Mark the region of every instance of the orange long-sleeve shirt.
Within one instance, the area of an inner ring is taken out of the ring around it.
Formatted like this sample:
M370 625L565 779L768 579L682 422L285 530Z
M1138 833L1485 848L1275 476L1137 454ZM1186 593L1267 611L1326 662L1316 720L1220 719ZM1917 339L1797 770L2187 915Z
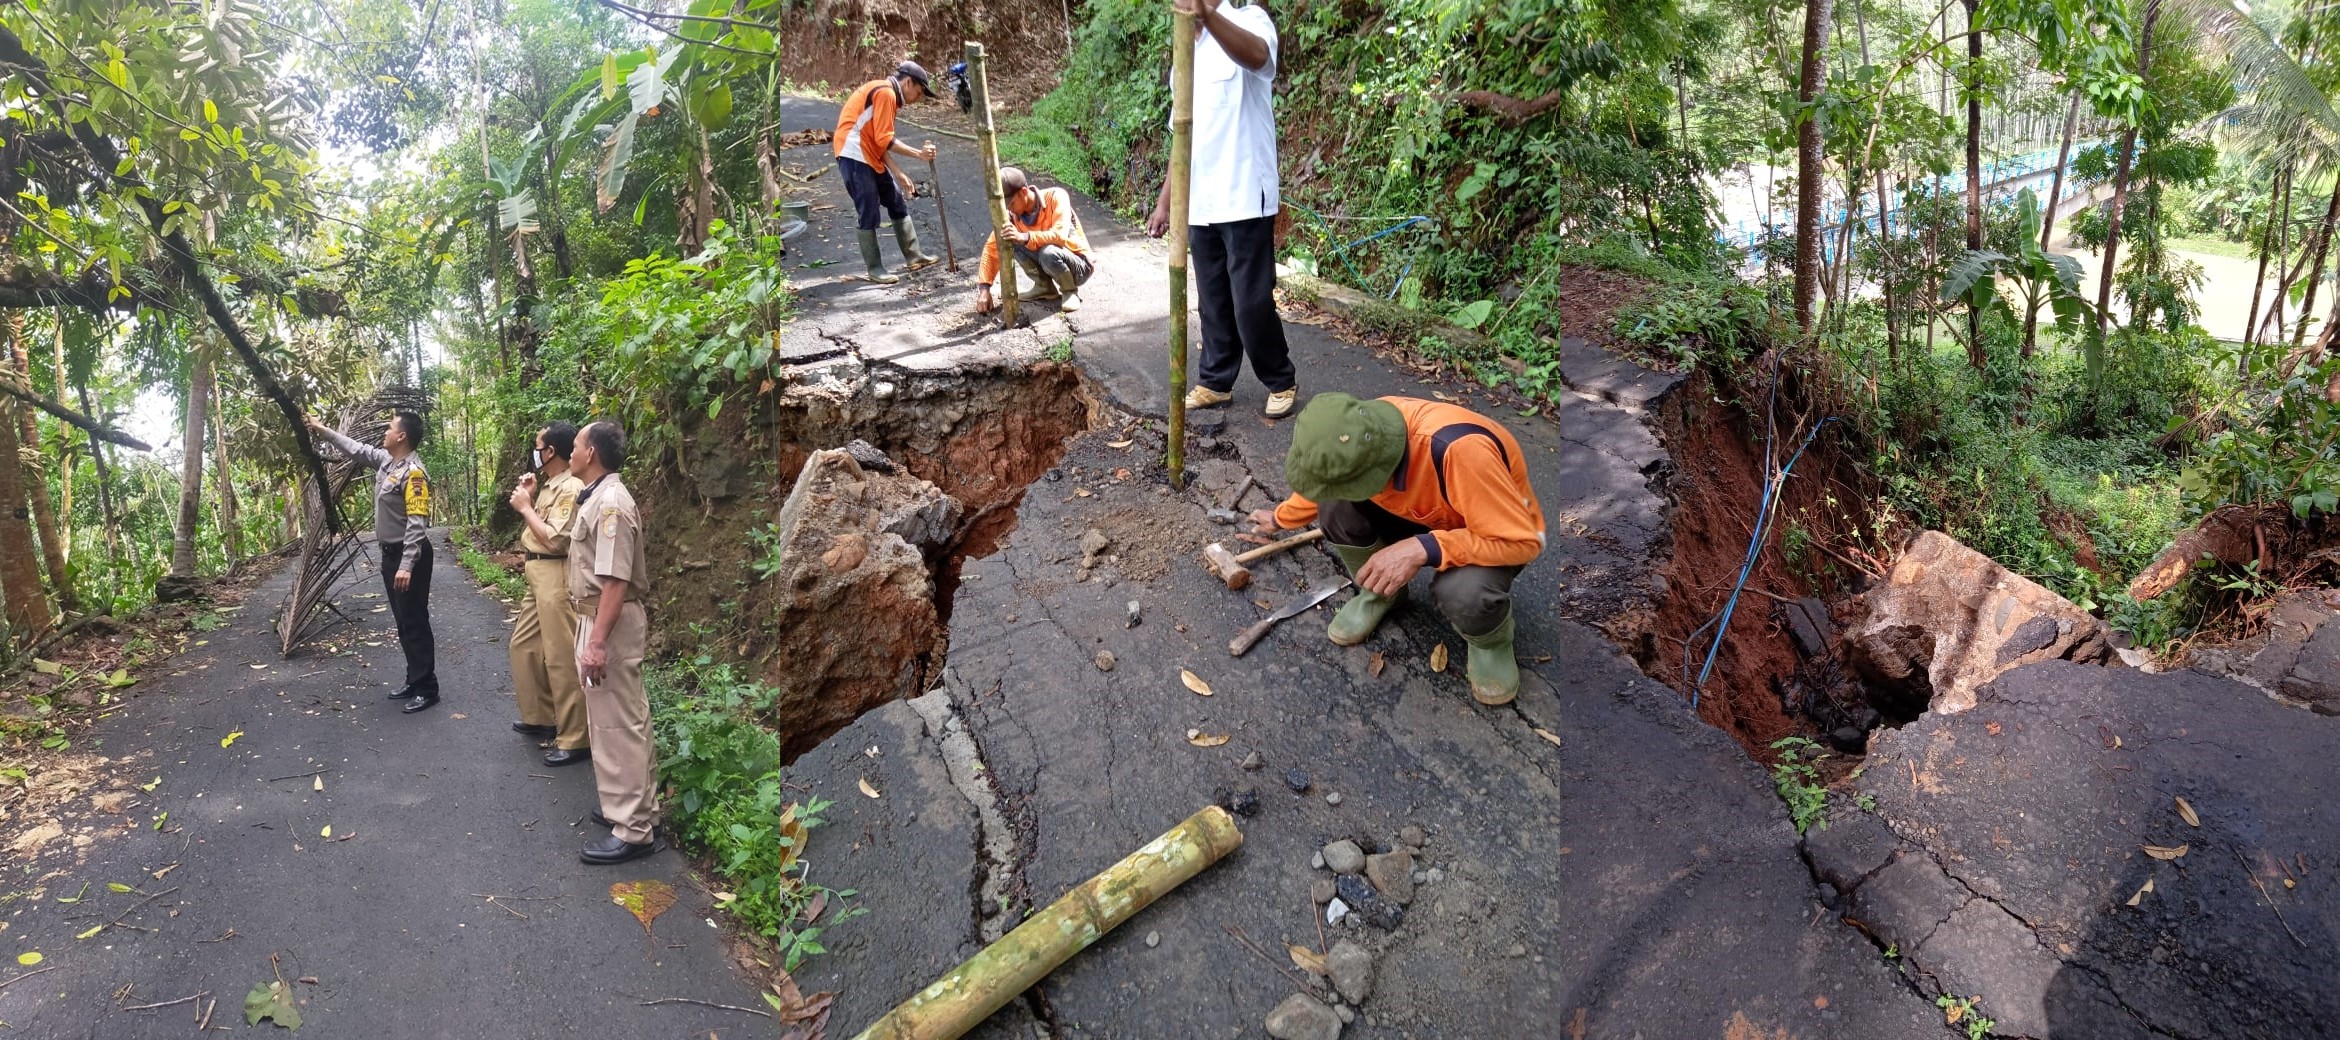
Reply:
M902 102L899 90L891 81L882 79L869 82L856 89L841 110L832 138L834 156L845 157L851 150L859 153L853 156L883 175L888 169L888 155L895 140L896 114Z
M1084 257L1089 257L1089 244L1068 191L1062 188L1036 189L1040 201L1036 209L1024 214L1009 213L1010 219L1019 229L1029 232L1028 248L1037 250L1051 246L1062 246ZM998 237L995 233L987 241L979 267L978 284L989 284L997 277L1000 263Z
M1541 553L1546 541L1545 523L1526 472L1523 454L1515 439L1501 424L1462 407L1432 401L1394 396L1381 399L1399 407L1407 426L1407 446L1392 481L1369 500L1389 513L1431 529L1423 539L1431 567L1440 570L1466 565L1523 566ZM1296 493L1277 506L1274 517L1281 528L1298 528L1314 522L1320 507Z

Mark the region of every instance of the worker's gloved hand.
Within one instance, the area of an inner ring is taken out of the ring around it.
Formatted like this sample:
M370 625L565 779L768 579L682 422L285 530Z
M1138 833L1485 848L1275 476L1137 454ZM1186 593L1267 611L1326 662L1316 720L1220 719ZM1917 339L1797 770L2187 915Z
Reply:
M1394 596L1407 585L1427 560L1427 552L1416 539L1408 538L1392 544L1375 553L1357 573L1356 582L1359 587L1382 596Z
M1277 534L1280 528L1275 519L1273 511L1268 509L1259 509L1249 513L1247 517L1248 522L1252 525L1254 532L1263 536Z

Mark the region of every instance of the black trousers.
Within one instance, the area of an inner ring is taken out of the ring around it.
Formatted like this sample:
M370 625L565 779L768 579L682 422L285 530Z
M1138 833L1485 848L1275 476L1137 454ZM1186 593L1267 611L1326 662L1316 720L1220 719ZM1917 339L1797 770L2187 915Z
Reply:
M1272 293L1275 287L1274 215L1249 220L1209 225L1190 225L1190 256L1195 272L1202 341L1199 384L1222 393L1231 391L1247 356L1255 376L1270 392L1282 392L1296 386L1296 376Z
M868 231L878 229L881 210L898 223L909 215L907 203L903 200L891 173L879 173L866 163L838 155L837 162L841 179L856 209L859 230Z
M1511 585L1524 566L1497 567L1466 565L1437 572L1431 583L1433 596L1440 612L1461 635L1478 636L1493 632L1511 612ZM1429 528L1397 516L1371 502L1334 501L1320 504L1318 523L1327 541L1337 546L1366 547L1385 545L1430 532Z
M435 553L427 539L419 548L411 570L409 586L403 593L395 588L395 577L405 550L403 543L382 546L382 574L385 592L395 620L399 642L406 660L405 682L414 694L437 693L439 686L435 671L435 640L428 609L430 581Z

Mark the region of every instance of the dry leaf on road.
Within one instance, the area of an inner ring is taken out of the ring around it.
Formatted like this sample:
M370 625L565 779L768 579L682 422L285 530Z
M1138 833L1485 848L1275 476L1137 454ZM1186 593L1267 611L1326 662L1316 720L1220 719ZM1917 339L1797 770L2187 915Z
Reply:
M1204 734L1197 730L1190 730L1186 740L1194 746L1206 748L1220 746L1229 742L1232 734Z
M1561 738L1556 734L1540 727L1534 727L1533 731L1541 738L1555 746L1562 746Z
M1293 963L1304 971L1321 976L1329 975L1324 955L1301 945L1288 944L1288 952Z
M2168 847L2149 845L2140 846L2146 854L2158 860L2171 861L2178 859L2186 855L2190 848L2186 843L2173 847Z
M2154 881L2149 877L2131 898L2125 904L2130 907L2135 907L2139 906L2144 895L2154 891Z
M635 882L616 882L609 887L612 901L634 915L643 925L646 935L650 934L653 920L672 906L676 900L676 894L670 885L655 879Z
M1434 648L1429 657L1429 667L1431 671L1441 673L1445 670L1448 660L1449 653L1447 645L1441 642Z
M864 795L872 799L877 799L881 797L881 793L864 777L857 780L857 786Z
M2200 824L2199 818L2192 806L2182 797L2175 797L2175 806L2181 818L2190 826L2199 828Z
M1213 695L1213 690L1209 684L1188 670L1180 669L1181 682L1191 691L1201 696L1208 697Z
M1385 655L1379 651L1374 651L1371 656L1368 670L1370 677L1377 678L1381 675L1386 665Z
M792 803L783 810L778 822L777 831L784 844L780 854L779 870L784 874L795 864L801 853L806 837L806 826L798 819L799 805Z
M1116 449L1131 447L1133 439L1124 439L1117 441L1109 442L1107 446Z
M835 993L823 992L804 997L790 974L784 970L763 999L775 1010L778 1021L786 1027L780 1036L780 1040L822 1040Z

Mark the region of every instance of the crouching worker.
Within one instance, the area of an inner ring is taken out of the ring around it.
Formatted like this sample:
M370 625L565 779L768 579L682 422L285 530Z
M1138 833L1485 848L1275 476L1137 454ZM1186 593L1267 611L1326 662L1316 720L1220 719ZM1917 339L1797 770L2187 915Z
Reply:
M1410 580L1425 566L1437 572L1430 586L1440 612L1468 644L1467 671L1475 700L1493 706L1511 702L1519 685L1510 590L1515 577L1545 546L1545 525L1516 440L1498 423L1459 406L1398 396L1361 401L1345 393L1322 393L1311 399L1298 418L1284 467L1293 495L1273 510L1256 510L1249 518L1261 534L1318 523L1360 590L1336 612L1327 632L1332 642L1346 647L1363 643L1401 599Z
M979 271L977 313L988 313L995 307L994 286L1000 271L1000 238L1009 240L1016 263L1025 274L1028 287L1018 292L1019 300L1061 299L1060 312L1075 313L1081 306L1076 290L1094 274L1086 237L1068 191L1061 188L1038 188L1030 185L1026 174L1016 167L1001 167L999 174L1010 227L987 240Z

